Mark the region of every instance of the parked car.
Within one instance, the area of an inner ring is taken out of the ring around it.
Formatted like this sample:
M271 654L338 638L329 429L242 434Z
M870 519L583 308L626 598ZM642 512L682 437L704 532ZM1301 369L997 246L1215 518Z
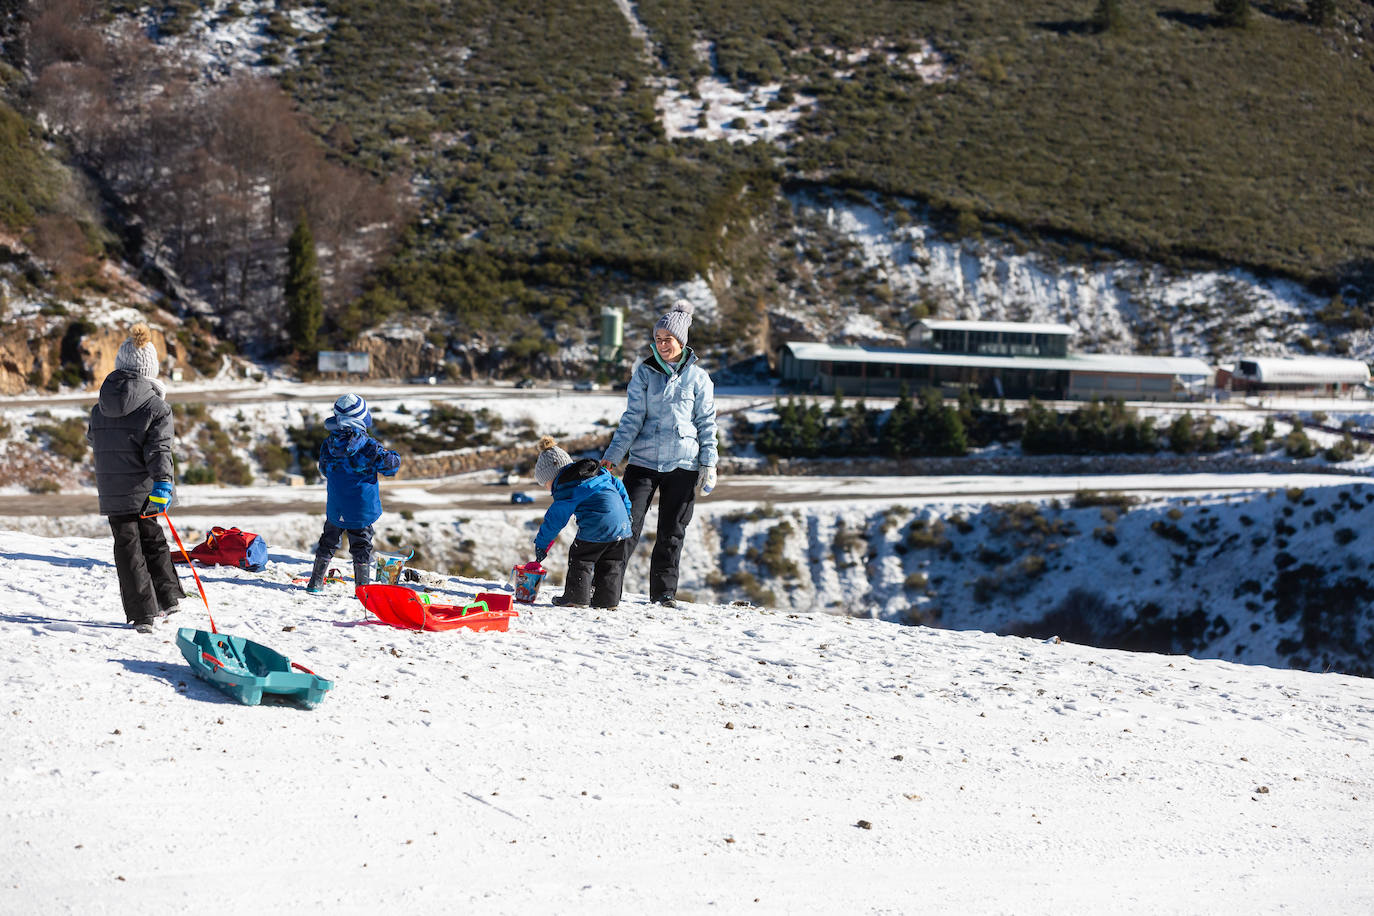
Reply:
M535 387L535 379L528 377L523 377L513 386L518 389L527 389Z
M408 384L436 385L438 382L438 377L433 375L423 376L412 377L407 380Z
M600 386L597 382L587 379L576 381L573 388L578 391L594 391L599 390Z
M512 492L510 499L511 504L524 504L533 503L533 497L522 491Z

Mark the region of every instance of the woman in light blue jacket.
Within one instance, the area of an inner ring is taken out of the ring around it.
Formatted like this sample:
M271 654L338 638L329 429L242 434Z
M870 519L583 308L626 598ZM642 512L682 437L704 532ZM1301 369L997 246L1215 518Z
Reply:
M713 382L687 344L692 308L691 303L681 299L654 325L654 341L648 356L635 365L627 391L627 405L613 439L603 455L602 465L609 468L629 460L622 480L632 503L631 519L633 543L637 547L647 509L656 491L660 493L657 536L651 556L649 594L655 602L673 607L679 576L680 554L685 531L693 515L696 491L709 494L716 484L717 443Z

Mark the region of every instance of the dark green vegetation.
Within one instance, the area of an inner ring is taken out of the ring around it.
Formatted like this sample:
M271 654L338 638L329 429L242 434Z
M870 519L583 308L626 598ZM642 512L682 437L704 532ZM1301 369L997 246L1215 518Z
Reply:
M33 222L38 214L50 204L56 192L54 169L43 156L24 119L4 102L0 100L0 225L25 225Z
M1005 412L985 411L977 398L966 390L957 407L944 404L938 390L924 389L916 402L905 391L891 410L870 410L862 400L847 405L837 396L827 411L803 398L776 403L777 420L764 426L752 439L760 453L780 457L845 457L878 456L889 457L956 456L965 454L970 444L979 446L1016 437ZM975 432L971 443L969 431Z
M465 328L517 331L526 313L539 312L547 325L582 320L627 284L683 280L710 265L715 232L737 206L752 176L767 184L768 153L707 144L669 144L656 118L647 63L615 4L598 0L570 0L556 4L494 0L446 4L338 1L325 4L341 24L322 45L303 51L304 66L288 76L289 86L334 137L347 136L343 151L356 162L381 172L410 169L425 177L426 215L433 220L408 236L405 252L380 273L365 297L365 312L378 316L402 309L450 311Z
M1288 458L1307 459L1319 452L1296 418L1290 418L1290 433L1276 441L1272 419L1242 441L1240 427L1206 413L1195 417L1190 410L1178 415L1163 429L1156 428L1154 417L1143 417L1119 400L1091 401L1066 412L1052 410L1034 399L1014 411L987 406L965 389L955 404L945 404L937 390L924 389L916 400L904 393L891 410L869 409L862 399L847 404L837 396L827 410L802 398L776 402L777 419L756 429L738 420L730 431L735 445L753 444L761 454L780 458L855 457L895 458L966 455L968 448L1019 442L1024 455L1150 454L1165 449L1181 455L1206 454L1241 448L1259 456L1280 448ZM1367 451L1367 446L1357 446L1348 434L1322 454L1328 461L1343 462Z
M178 443L185 451L177 451L176 456L181 482L188 484L217 483L234 486L247 486L253 482L253 473L247 462L234 451L238 437L231 438L231 431L224 429L208 412L203 404L176 404L171 405ZM234 430L238 435L243 430Z
M85 436L88 423L86 418L76 417L53 422L36 424L29 431L29 441L42 442L47 449L67 459L77 465L86 460L90 453L90 448ZM35 414L35 418L50 418L48 411L41 411Z
M1031 232L1068 234L1161 260L1197 257L1235 262L1319 282L1365 273L1374 230L1364 218L1373 188L1360 186L1349 166L1374 152L1374 120L1362 102L1374 89L1374 76L1342 35L1320 31L1275 3L1253 9L1246 29L1222 28L1210 2L1131 3L1120 29L1100 34L1090 27L1088 2L838 3L774 3L795 13L785 21L762 21L736 4L717 0L692 4L696 26L709 36L753 35L756 47L778 49L789 73L803 75L799 90L817 93L819 105L803 125L808 138L794 148L789 170L835 183L910 195L948 210L1008 222ZM925 38L952 59L956 79L930 86L872 56L847 79L836 79L820 50L827 44L857 49L860 37L885 37L898 52ZM1341 12L1369 19L1368 5L1344 4Z
M289 86L346 156L382 174L409 169L425 177L427 221L368 293L368 313L444 308L471 326L512 325L522 312L541 311L548 324L584 318L588 308L630 284L683 278L721 258L719 229L747 215L771 212L764 201L741 192L813 182L901 195L929 204L967 234L1004 222L1029 240L1066 236L1165 261L1227 261L1324 285L1369 278L1374 188L1349 169L1374 154L1374 75L1339 28L1317 29L1296 3L1256 4L1244 28L1226 28L1210 0L1122 5L1113 28L1097 30L1092 2L844 0L645 0L635 5L660 61L650 61L614 4L600 0L435 2L334 0L325 4L339 24L323 42L300 40L304 67L288 76ZM718 70L740 87L780 80L794 98L815 100L791 150L663 138L649 82L663 67L686 88L710 70L691 45L714 40ZM925 41L945 57L951 80L931 84L886 57L917 51ZM741 310L771 290L771 278L754 276L726 305ZM1337 4L1343 23L1369 22L1374 9L1354 2ZM880 51L851 66L839 64L833 54L874 47Z
M35 84L5 73L5 98L32 104L68 135L75 155L168 247L179 273L227 315L258 285L276 294L252 297L240 327L271 321L280 302L282 248L254 249L259 237L283 242L299 205L309 203L325 276L324 337L337 344L387 315L408 311L450 315L459 341L481 333L519 362L552 353L603 306L700 274L714 279L723 314L694 340L748 351L765 316L826 253L786 247L794 216L778 192L826 187L915 203L953 235L1008 234L1020 243L1088 257L1109 250L1172 264L1237 264L1332 291L1349 284L1352 315L1366 317L1374 287L1374 188L1358 165L1374 159L1374 76L1357 38L1374 29L1374 6L1360 0L1218 4L1210 0L1116 3L1087 0L759 0L640 0L633 7L648 33L648 49L611 0L280 0L255 12L231 5L221 17L252 19L272 41L263 56L307 118L298 126L262 87L239 84L199 108L193 95L168 90L162 106L137 111L145 55L110 38L108 53L92 54L68 27L83 17L50 15L28 44L6 40L3 51ZM806 107L788 146L667 138L654 106L664 77L686 92L713 71L743 90L780 82L779 103ZM0 218L26 224L41 210L41 189L19 121L0 111ZM393 219L385 198L405 186L420 206L395 250L367 228ZM360 170L373 178L368 218L346 204L319 203L327 188L357 188ZM162 36L190 36L198 2L159 3ZM191 193L141 194L160 175L175 189L218 186L232 209ZM851 283L831 298L865 307L882 299L882 284ZM287 11L321 8L330 27L312 34L292 26ZM79 108L88 86L113 87L109 115ZM274 188L267 225L242 189ZM148 4L107 1L101 11L127 17ZM41 0L35 10L82 10L78 0ZM126 255L144 241L124 233ZM922 75L917 59L940 67Z
M323 317L323 296L320 284L315 245L306 215L302 213L288 242L287 268L284 291L284 303L287 313L287 328L292 348L299 353L312 354L316 349L316 340Z

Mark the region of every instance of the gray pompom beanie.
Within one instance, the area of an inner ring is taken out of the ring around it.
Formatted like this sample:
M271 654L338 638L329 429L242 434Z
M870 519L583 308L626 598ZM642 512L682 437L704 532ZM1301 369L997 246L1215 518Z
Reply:
M662 329L667 330L683 347L687 347L689 329L692 319L693 304L685 299L679 299L674 304L671 309L660 318L653 327L655 331Z
M144 378L155 379L159 373L159 361L156 349L152 342L152 333L146 324L137 323L130 330L130 336L122 343L117 352L114 368L134 371Z
M556 440L551 436L546 435L541 438L539 444L541 451L535 464L534 475L537 482L541 487L546 487L556 476L561 469L574 461L565 450L557 446Z

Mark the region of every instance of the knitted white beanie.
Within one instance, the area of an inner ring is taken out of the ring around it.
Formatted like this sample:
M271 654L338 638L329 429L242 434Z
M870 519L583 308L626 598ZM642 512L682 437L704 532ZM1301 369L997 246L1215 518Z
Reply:
M574 461L565 450L557 446L556 441L552 436L544 435L539 442L541 451L535 464L534 475L537 482L541 487L546 487L557 475L560 470Z
M151 331L145 323L137 323L130 330L130 335L119 347L115 362L115 368L133 371L146 378L155 379L159 373L159 361L156 348L153 344Z

